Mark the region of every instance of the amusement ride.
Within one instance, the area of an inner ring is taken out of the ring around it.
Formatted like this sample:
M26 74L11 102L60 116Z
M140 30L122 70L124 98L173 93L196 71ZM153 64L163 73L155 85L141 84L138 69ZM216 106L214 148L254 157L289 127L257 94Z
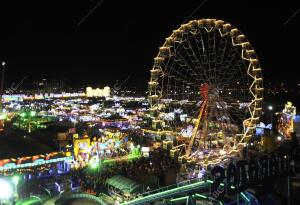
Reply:
M160 135L164 135L168 140L163 141L165 145L171 144L171 156L178 157L179 161L193 162L199 164L206 165L219 163L227 158L237 156L243 149L247 147L247 143L254 132L257 123L262 110L263 92L263 85L262 70L253 47L245 36L235 27L225 21L214 19L193 20L182 25L171 34L160 48L158 54L154 59L154 64L150 71L151 75L148 85L149 89L150 114L152 122L152 126L149 132Z

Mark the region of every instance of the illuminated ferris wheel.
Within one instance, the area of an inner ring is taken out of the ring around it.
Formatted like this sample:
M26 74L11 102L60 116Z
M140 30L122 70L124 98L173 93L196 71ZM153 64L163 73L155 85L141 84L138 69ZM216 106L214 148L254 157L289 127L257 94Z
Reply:
M263 91L263 83L261 67L253 48L245 36L236 28L222 20L210 19L194 20L182 25L170 35L159 49L159 53L154 59L154 64L151 70L151 77L149 83L149 98L152 121L152 129L159 134L170 134L176 137L176 142L171 151L175 152L182 148L179 158L194 161L208 161L212 163L220 160L222 156L237 152L243 147L254 131L262 109Z

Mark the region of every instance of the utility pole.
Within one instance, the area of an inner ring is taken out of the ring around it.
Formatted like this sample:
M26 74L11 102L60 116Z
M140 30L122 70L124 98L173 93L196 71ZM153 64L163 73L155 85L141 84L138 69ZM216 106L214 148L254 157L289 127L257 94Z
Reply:
M1 115L3 119L0 119L0 131L3 131L4 129L4 119L2 103L2 99L4 88L4 83L5 71L5 67L6 63L3 61L1 65L2 65L1 81L0 90L0 115Z
M3 111L2 104L2 98L4 87L4 83L5 69L6 64L3 60L2 64L2 68L1 79L0 96L0 113L4 112Z
M287 204L290 205L291 203L291 198L290 183L290 171L291 173L290 167L291 169L290 165L291 166L290 158L291 157L287 156L288 164L288 168L287 183Z
M270 133L273 138L273 133L274 135L273 130L274 130L273 123L273 106L271 105L269 105L268 108L270 116L271 131L271 133Z

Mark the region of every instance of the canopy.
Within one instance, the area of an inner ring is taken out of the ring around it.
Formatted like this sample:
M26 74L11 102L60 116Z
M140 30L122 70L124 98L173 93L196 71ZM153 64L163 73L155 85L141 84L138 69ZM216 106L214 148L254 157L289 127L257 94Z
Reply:
M108 185L123 192L124 193L130 193L139 192L141 187L141 185L130 179L120 175L116 175L112 177L107 179L106 181L106 185Z

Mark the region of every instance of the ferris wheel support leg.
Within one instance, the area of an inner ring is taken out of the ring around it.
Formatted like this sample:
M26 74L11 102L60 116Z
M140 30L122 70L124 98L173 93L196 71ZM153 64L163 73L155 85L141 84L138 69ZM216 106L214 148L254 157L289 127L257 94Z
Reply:
M200 122L202 118L202 116L206 107L207 101L204 101L201 107L200 112L198 116L197 121L195 125L191 139L189 143L189 145L186 151L186 157L189 157L191 152L192 147L194 143L195 138L200 124Z

